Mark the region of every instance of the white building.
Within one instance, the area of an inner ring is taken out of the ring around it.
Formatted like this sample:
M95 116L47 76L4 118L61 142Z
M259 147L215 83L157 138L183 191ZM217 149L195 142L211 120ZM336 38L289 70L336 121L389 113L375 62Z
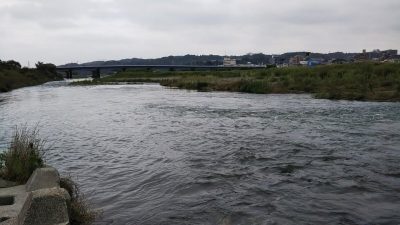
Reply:
M229 57L224 57L223 64L223 66L235 66L237 65L236 60L237 59L233 59Z

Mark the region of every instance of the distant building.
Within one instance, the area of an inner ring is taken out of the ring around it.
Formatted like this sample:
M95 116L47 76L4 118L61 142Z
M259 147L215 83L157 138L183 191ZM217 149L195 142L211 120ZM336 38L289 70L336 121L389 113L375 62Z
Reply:
M368 52L364 49L362 53L356 54L354 57L354 61L359 62L372 60L373 61L385 61L387 60L396 58L398 54L398 51L393 49L385 50L382 51L378 49L374 49L372 52Z
M223 64L223 66L236 66L237 64L236 59L233 59L229 57L224 57Z
M282 68L289 67L289 64L285 63L281 63L283 64L276 64L277 66L277 68Z
M277 59L275 55L272 55L270 59L270 64L275 65L277 64L277 60L275 59Z
M289 65L301 65L301 62L304 61L305 61L304 56L300 55L296 55L296 56L290 58L289 61Z
M382 53L387 54L394 56L398 55L398 50L389 49L389 50L382 51Z
M397 56L392 56L392 57L383 61L384 62L396 63L400 63L400 55L395 55Z
M303 66L307 66L308 65L308 61L306 60L302 60L304 61L300 61L299 64Z
M366 61L370 59L370 55L367 53L366 49L363 49L362 53L357 54L354 56L354 60L359 62L364 61Z
M395 50L390 49L390 50L381 51L381 55L380 58L383 62L383 60L394 59L398 58L398 52L399 51Z
M324 59L320 58L309 58L307 61L307 66L311 67L324 64Z
M285 58L279 56L273 55L271 58L271 64L273 64L274 66L274 64L278 66L278 65L282 65L285 64Z

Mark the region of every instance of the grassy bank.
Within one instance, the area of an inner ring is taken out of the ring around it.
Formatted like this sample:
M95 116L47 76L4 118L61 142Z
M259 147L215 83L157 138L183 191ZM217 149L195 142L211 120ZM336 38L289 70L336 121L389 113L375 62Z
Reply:
M21 68L21 65L17 62L11 60L5 62L0 60L0 92L6 92L15 89L28 86L32 86L42 84L51 81L57 80L61 80L63 78L56 74L56 67L52 64L37 63L36 68L32 69L26 68Z
M275 68L255 70L207 71L149 71L129 70L124 72L120 72L112 76L95 80L91 82L75 83L75 85L107 84L111 83L120 82L136 83L137 82L157 82L164 86L203 91L230 91L262 94L275 93L312 93L316 98L335 99L358 100L383 101L400 101L400 64L382 63L358 63L356 64L330 65L311 68L302 67Z

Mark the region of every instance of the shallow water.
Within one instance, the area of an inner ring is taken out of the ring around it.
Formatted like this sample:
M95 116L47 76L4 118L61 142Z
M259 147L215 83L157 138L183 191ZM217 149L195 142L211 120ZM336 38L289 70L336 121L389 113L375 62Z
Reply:
M47 154L48 162L78 180L84 192L94 206L103 210L103 219L97 224L219 224L228 225L244 224L400 224L400 103L381 103L317 100L307 95L263 95L217 92L209 93L170 89L155 85L135 85L76 87L67 87L62 81L35 87L31 87L0 94L0 148L7 145L14 125L26 124L32 126L39 124L41 136L46 137L51 148Z

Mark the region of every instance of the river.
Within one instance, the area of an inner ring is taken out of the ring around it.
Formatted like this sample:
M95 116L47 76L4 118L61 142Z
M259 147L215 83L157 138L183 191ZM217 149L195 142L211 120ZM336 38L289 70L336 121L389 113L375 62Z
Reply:
M155 225L178 224L230 225L309 224L400 224L400 103L387 103L317 100L308 95L265 95L219 92L199 92L164 88L154 84L75 87L67 86L65 82L53 82L44 85L20 89L0 94L0 147L7 147L14 125L39 126L41 136L47 139L49 149L46 155L47 162L59 169L62 174L69 174L77 180L86 196L95 208L103 209L103 217L97 224L121 225L126 224Z

